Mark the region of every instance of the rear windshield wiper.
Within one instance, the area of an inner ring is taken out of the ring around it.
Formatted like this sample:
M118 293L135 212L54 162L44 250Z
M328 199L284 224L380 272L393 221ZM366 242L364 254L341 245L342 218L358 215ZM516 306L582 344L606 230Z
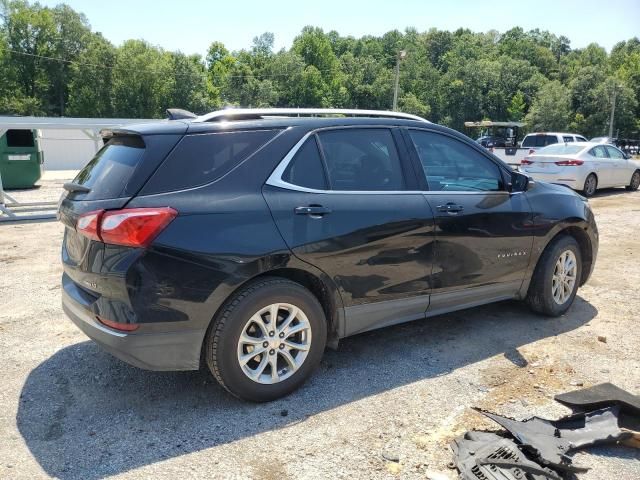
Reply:
M70 192L87 193L91 191L91 188L75 183L71 182L67 182L63 184L63 188L68 191Z

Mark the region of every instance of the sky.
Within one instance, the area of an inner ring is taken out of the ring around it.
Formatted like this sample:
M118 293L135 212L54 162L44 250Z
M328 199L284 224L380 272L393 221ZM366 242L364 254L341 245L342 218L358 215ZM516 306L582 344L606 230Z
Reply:
M294 38L305 25L319 26L326 31L335 30L344 36L381 35L389 30L413 27L422 32L434 27L443 30L454 30L463 26L479 33L494 29L503 32L518 25L527 30L537 28L569 37L572 48L581 48L594 41L610 51L615 43L640 35L640 0L519 0L440 0L434 1L422 0L236 0L232 1L194 0L111 0L107 1L83 0L66 0L67 5L86 15L94 31L99 31L114 44L119 45L128 38L142 39L169 50L178 50L187 54L198 53L204 55L210 42L221 41L230 50L249 48L254 37L266 32L275 33L275 50L290 47ZM61 0L39 0L42 5L55 6Z

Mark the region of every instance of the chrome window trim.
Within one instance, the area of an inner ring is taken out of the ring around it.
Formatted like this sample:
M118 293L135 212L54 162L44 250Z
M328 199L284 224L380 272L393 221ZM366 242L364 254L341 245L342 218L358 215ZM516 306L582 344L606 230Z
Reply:
M370 195L374 194L379 195L413 195L417 194L430 195L511 195L513 194L505 190L501 191L441 191L419 190L375 190L371 191L359 190L354 191L344 190L323 190L313 189L296 185L282 180L284 172L298 151L309 138L319 132L329 130L337 130L359 128L381 128L389 130L395 127L382 125L378 126L374 125L351 125L349 126L334 126L315 129L306 133L291 149L280 162L268 178L265 184L275 187L304 193L323 194Z

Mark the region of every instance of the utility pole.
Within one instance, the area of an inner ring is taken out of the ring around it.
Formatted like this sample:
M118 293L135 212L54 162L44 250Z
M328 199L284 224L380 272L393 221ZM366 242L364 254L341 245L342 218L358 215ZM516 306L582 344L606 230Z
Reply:
M611 113L610 117L609 132L608 136L611 138L613 137L613 130L615 113L615 109L617 90L617 86L618 85L614 84L612 98Z
M406 56L407 52L404 50L400 50L397 55L395 70L395 79L393 99L393 105L392 110L397 112L397 105L398 95L399 83L400 63Z

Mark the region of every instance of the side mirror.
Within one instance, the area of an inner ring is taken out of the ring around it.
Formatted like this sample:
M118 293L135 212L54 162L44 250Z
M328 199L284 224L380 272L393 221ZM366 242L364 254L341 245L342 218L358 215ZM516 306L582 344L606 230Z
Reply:
M629 153L625 152L623 152L624 159L628 160L632 158L632 157Z
M511 172L511 179L508 185L508 189L510 193L524 192L528 190L533 186L534 182L528 176L518 172Z

